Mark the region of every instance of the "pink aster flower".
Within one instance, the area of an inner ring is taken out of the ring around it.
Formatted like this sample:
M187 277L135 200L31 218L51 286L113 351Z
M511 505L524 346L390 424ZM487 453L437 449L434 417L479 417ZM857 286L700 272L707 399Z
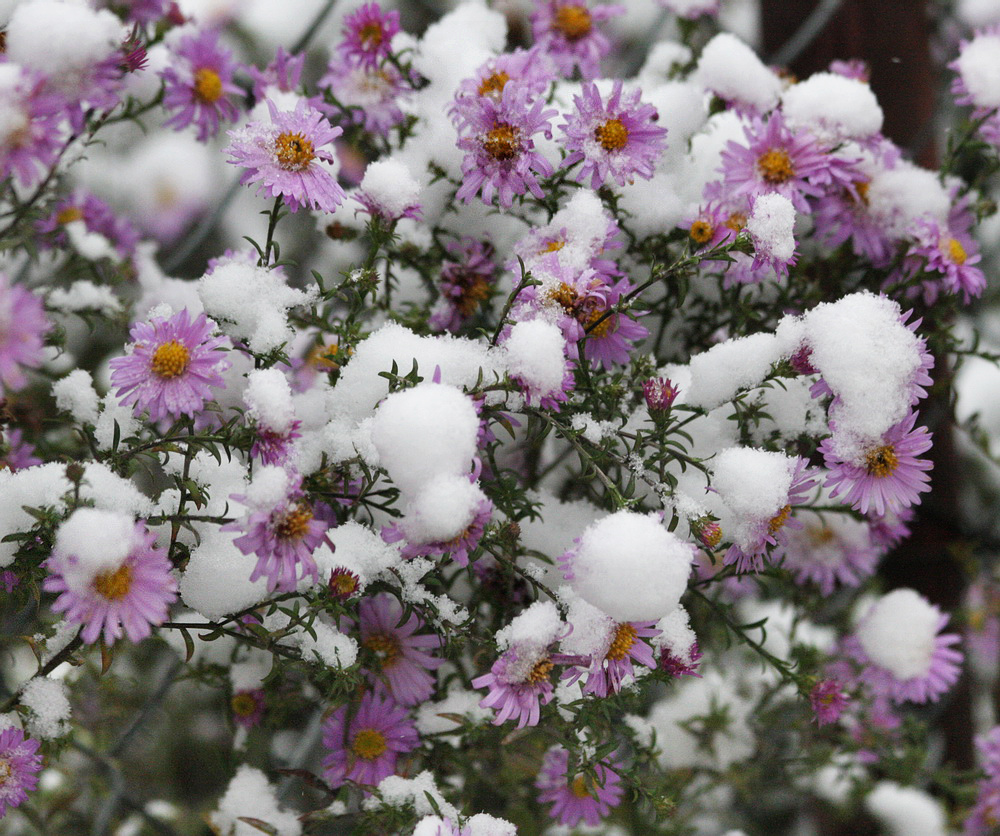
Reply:
M0 730L0 818L4 817L9 810L15 808L26 800L28 792L34 790L37 785L37 775L42 767L42 757L37 753L40 746L39 740L25 738L23 731L13 727Z
M290 54L280 45L274 58L263 71L251 66L249 72L254 81L254 97L257 102L268 98L268 93L272 91L279 91L285 93L294 92L298 90L306 56L304 52L294 56Z
M550 56L563 78L571 78L577 68L584 80L594 79L600 72L600 61L611 49L610 40L593 25L625 12L624 5L600 5L592 8L583 0L541 0L531 16L532 28L536 47Z
M494 251L491 243L470 238L464 238L458 241L449 242L446 247L450 259L443 262L438 285L441 296L431 312L429 323L434 330L455 331L484 308L494 292L498 269L493 260Z
M391 51L391 41L400 30L400 16L398 11L383 12L378 3L368 2L344 18L343 32L344 38L340 45L340 50L346 57L360 65L375 69Z
M965 822L963 832L964 836L992 836L1000 825L1000 726L993 728L988 734L977 737L975 741L984 774L977 786L978 791L976 802Z
M540 705L548 704L553 699L554 691L550 678L553 663L547 650L525 645L516 645L505 650L492 666L490 672L471 680L473 688L489 688L489 694L479 703L483 707L495 709L497 713L492 721L494 725L501 725L509 719L518 721L518 728L537 725L540 717Z
M282 196L292 212L302 205L328 212L334 211L344 200L346 194L336 181L335 170L324 164L336 162L332 152L321 150L344 132L341 128L331 126L319 111L303 100L297 103L295 111L278 111L272 101L266 100L271 115L269 122L252 122L239 131L228 131L231 141L226 150L230 157L229 162L246 169L239 180L244 185L259 183L257 193L272 197Z
M473 117L469 119L466 131L458 138L457 147L466 152L462 165L463 182L455 197L467 203L479 194L485 204L491 204L496 195L501 207L505 209L512 207L514 196L529 192L539 200L544 196L536 176L549 177L553 172L552 166L535 148L532 137L539 132L551 139L550 119L557 114L554 109L546 109L544 101L537 99L529 103L524 91L506 85L499 101L480 97Z
M657 669L657 661L649 644L641 639L659 636L661 631L653 626L655 621L625 622L612 624L607 637L606 650L596 653L591 657L582 693L595 695L602 698L619 692L626 677L634 675L633 660L652 670ZM580 667L569 667L561 677L572 683L576 681L585 670Z
M35 447L24 439L23 432L20 428L7 428L6 430L0 429L0 470L7 468L15 472L22 469L42 464L42 460L35 455Z
M122 259L133 256L141 236L130 221L114 212L106 202L95 196L82 190L77 190L59 201L48 217L41 220L36 224L36 230L41 233L40 244L46 248L50 246L68 247L70 242L66 229L68 224L80 222L87 233L96 233L104 237Z
M45 316L42 300L27 289L19 285L12 285L6 274L0 273L0 395L23 388L28 384L24 369L39 367L44 359L44 336L52 327Z
M400 107L400 101L412 91L412 87L398 70L389 63L379 68L361 67L339 55L331 59L326 72L319 80L318 85L320 89L328 90L335 102L324 105L322 109L340 123L362 125L367 132L380 136L385 135L405 118Z
M791 516L793 507L806 502L810 490L816 486L814 471L809 467L806 459L798 457L792 466L790 484L785 504L772 517L744 521L738 540L729 547L723 560L724 565L735 565L738 573L762 571L766 562L777 563L786 552L787 530L801 528L803 524Z
M461 81L449 113L457 127L461 128L470 120L475 120L478 99L485 97L500 102L505 86L510 85L525 91L529 100L537 97L546 91L553 79L554 72L550 59L535 47L529 50L519 49L490 58L478 68L474 76Z
M642 387L645 403L651 416L662 415L669 411L679 392L678 387L668 378L659 377L648 379L642 383Z
M744 197L751 199L763 194L778 193L789 199L799 212L810 212L807 197L820 197L828 187L849 188L852 183L852 168L845 160L825 152L809 132L802 130L794 132L786 126L780 111L775 111L766 122L754 117L745 128L746 144L730 140L721 155L724 192L729 199Z
M830 437L821 442L819 449L830 472L824 484L833 499L845 493L841 501L862 513L867 513L872 508L879 516L919 503L919 494L930 490L928 471L933 467L930 461L917 457L931 449L931 435L924 426L914 429L917 414L911 411L908 416L884 433L880 444L874 444L862 453L856 460L844 461L837 456Z
M278 590L283 592L294 591L300 577L311 576L314 583L319 583L318 568L311 554L326 536L327 524L316 516L314 508L302 495L300 478L291 477L285 498L272 507L252 507L246 517L223 526L223 531L245 531L243 535L234 539L233 544L245 554L256 554L258 561L250 577L251 583L266 576L269 593ZM246 503L247 496L233 495L233 499Z
M167 418L178 419L182 414L193 418L211 397L211 387L224 387L225 383L221 373L231 365L223 349L229 342L224 336L212 336L216 324L200 313L193 321L185 309L167 319L155 316L148 322L138 322L132 325L130 352L123 357L110 360L111 382L123 405L133 405L137 417L146 409L154 422Z
M378 663L380 675L387 683L389 691L397 702L405 706L415 705L429 698L435 687L435 678L431 673L443 664L444 660L426 651L440 649L441 639L433 633L420 634L416 632L425 625L416 613L411 612L409 618L403 621L403 608L395 597L386 593L362 600L359 609L361 644L374 653Z
M951 294L961 295L965 304L981 295L986 286L986 279L981 269L975 266L981 259L974 241L967 229L951 228L926 215L916 222L912 231L914 240L901 267L905 276L922 278L924 303L931 306L936 301L939 287Z
M795 582L800 585L815 584L823 596L830 596L838 586L856 587L873 575L885 549L873 540L870 523L846 514L820 514L805 509L800 516L801 528L788 532L783 567L791 571Z
M59 595L51 608L56 612L64 612L67 620L82 625L81 639L91 645L103 634L103 643L110 645L124 634L133 644L151 635L151 626L166 621L169 605L177 599L177 584L171 573L172 567L165 553L154 546L156 536L141 521L134 523L127 545L123 544L124 558L116 565L95 567L92 561L72 551L61 548L59 542L45 564L50 573L43 583L44 590ZM73 517L86 513L95 517L110 513L80 508Z
M170 63L161 73L164 85L163 109L174 114L163 124L176 130L182 130L193 123L197 126L197 141L204 142L218 133L222 121L234 122L238 115L238 108L229 97L242 95L242 90L232 81L236 66L231 53L219 45L219 32L212 30L203 31L183 37L173 52Z
M548 814L562 825L573 828L582 821L594 828L621 802L624 792L619 774L621 763L613 759L603 760L594 767L592 775L583 771L572 776L569 769L569 753L563 747L555 745L546 752L534 786L540 790L539 801L553 804Z
M277 430L257 424L250 453L251 457L257 459L264 465L286 465L290 463L294 452L294 441L302 436L299 430L301 426L301 420L294 418L285 430Z
M701 679L701 675L697 671L703 654L700 650L697 640L691 644L686 654L666 645L661 648L659 664L659 669L674 677L685 676L693 676Z
M816 722L820 726L836 722L842 714L848 703L848 698L842 691L840 683L833 679L824 679L817 682L810 692L810 702Z
M581 96L574 96L575 111L560 128L567 136L566 147L569 153L560 166L567 168L583 162L575 176L578 181L585 184L589 178L591 188L598 189L611 177L621 186L633 181L635 174L649 180L666 145L666 129L654 124L659 117L654 106L640 102L641 91L637 89L623 95L622 80L616 80L605 104L595 83L584 83Z
M44 77L36 72L13 63L2 63L0 67L0 105L5 115L4 122L0 130L0 180L13 175L25 189L34 188L55 163L65 138L61 123L64 109L62 97L47 91Z
M356 712L348 720L348 706L340 706L325 721L323 727L323 743L330 753L323 759L324 777L334 789L349 781L368 786L375 786L396 771L398 757L416 748L419 744L418 733L406 709L396 703L391 697L367 691L362 697Z
M234 722L243 728L253 728L260 724L264 714L265 706L265 695L263 689L249 689L234 692L230 702Z

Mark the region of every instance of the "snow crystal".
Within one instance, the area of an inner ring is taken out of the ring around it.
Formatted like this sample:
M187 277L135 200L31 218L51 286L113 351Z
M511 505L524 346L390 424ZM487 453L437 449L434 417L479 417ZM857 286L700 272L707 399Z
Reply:
M713 409L732 399L740 390L758 385L781 358L794 352L796 348L774 334L756 334L751 336L727 340L692 358L690 365L691 384L683 393L684 402L690 405L709 409Z
M572 586L579 595L618 621L636 621L662 618L677 606L686 586L691 569L692 553L690 546L671 533L655 518L629 511L619 511L593 523L583 534L571 562Z
M795 251L795 240L793 232L796 215L794 207L788 198L778 193L769 193L757 197L754 201L752 210L746 226L758 254L784 261L790 260Z
M361 803L364 810L376 810L380 806L385 805L397 808L412 805L417 815L426 816L435 812L428 799L428 795L433 799L439 811L452 820L458 820L458 812L444 797L437 787L431 771L423 771L411 779L393 775L382 780L377 787L377 796L372 796Z
M186 604L208 618L213 619L249 608L267 597L266 577L262 577L252 583L248 580L257 562L256 555L244 555L233 543L233 534L215 531L204 536L200 544L194 548L179 584L180 595Z
M416 711L415 724L419 733L423 736L455 731L457 727L456 720L441 715L458 715L477 725L483 725L493 717L492 709L481 707L482 693L457 688L450 691L444 699L436 702L429 701L422 703ZM456 735L444 739L457 745L460 740Z
M543 649L555 641L564 630L564 625L555 604L550 601L536 601L512 620L508 625L496 633L497 646L502 651L513 645L519 648L532 647Z
M267 465L257 469L245 492L245 504L254 511L269 511L284 504L289 494L291 478L288 472L283 467L276 465Z
M878 133L882 128L883 112L867 83L830 72L819 72L787 89L782 96L782 111L791 129L807 129L828 145L851 139L861 140Z
M291 388L284 374L279 369L273 368L254 370L247 375L247 384L243 397L250 415L260 427L279 434L287 433L296 417L292 401Z
M599 609L573 593L570 587L561 587L558 592L562 600L567 604L566 621L572 628L560 643L560 650L568 654L576 654L603 658L607 652L614 634L616 626L615 620Z
M876 665L889 671L896 679L903 680L924 676L930 671L941 612L915 590L904 588L895 590L881 597L868 612L858 626L856 635L866 653Z
M980 34L963 47L956 63L958 71L976 107L988 109L1000 108L1000 34Z
M268 781L266 775L259 770L245 764L240 766L219 803L218 809L209 816L211 825L226 836L259 836L260 829L239 819L243 817L259 819L273 827L276 836L300 836L302 829L295 813L284 809L279 804L275 790Z
M99 286L88 280L80 280L73 283L68 289L58 288L52 290L48 295L47 304L51 307L64 312L75 312L87 310L94 310L110 318L122 310L121 302L115 294L112 288L105 286Z
M900 238L906 235L914 222L925 214L942 223L946 223L951 203L948 189L939 181L937 173L905 162L899 162L895 168L876 172L870 182L867 194L868 211L890 237Z
M503 345L508 369L510 374L520 379L535 400L556 394L561 391L566 369L566 343L559 326L539 318L519 322L514 325Z
M75 590L86 588L99 573L112 572L122 565L131 550L133 543L134 520L130 517L119 513L93 508L78 508L58 529L55 540L54 550L67 558L63 562L63 575L69 588Z
M424 483L411 501L407 504L402 525L408 542L415 544L450 541L460 536L473 521L480 505L486 498L478 483L469 482L468 477L444 474L435 477Z
M52 392L55 398L57 409L70 413L78 423L97 424L99 397L93 386L91 375L83 369L76 369L65 377L55 382L52 387Z
M320 569L320 578L329 577L329 572L338 566L342 566L356 573L363 583L368 583L402 560L398 545L385 543L377 533L359 522L352 520L329 531L329 538L336 547L332 553L327 549L323 551L322 547L315 552L314 556ZM328 555L328 561L323 555Z
M470 817L466 823L470 836L516 836L517 832L515 825L508 821L484 813L480 813Z
M303 628L289 636L289 640L300 647L306 660L317 660L330 669L349 668L356 662L358 653L358 643L351 637L342 633L334 627L316 618L310 626L316 638Z
M750 47L734 35L727 33L719 33L706 45L699 59L693 78L724 100L744 103L762 112L768 111L777 104L781 89L781 81L758 57Z
M231 338L245 341L252 352L265 353L293 340L293 332L287 320L287 311L291 308L308 305L316 298L318 290L315 286L306 291L289 287L280 272L235 261L222 263L199 280L198 291L206 313L220 322L221 330Z
M713 473L712 485L734 517L724 522L723 529L733 542L744 548L750 548L758 538L760 522L774 517L788 501L788 493L796 460L784 454L746 447L734 447L722 451L710 462Z
M233 691L246 691L258 689L273 667L273 657L269 652L253 647L246 647L246 657L232 664L228 672Z
M99 450L111 450L114 440L116 423L119 429L119 439L125 439L137 434L141 426L139 419L135 417L133 407L120 404L118 397L110 391L102 401L102 408L95 427L94 434Z
M689 614L683 606L679 606L658 622L656 626L661 632L650 640L653 647L663 647L676 657L688 663L691 659L691 650L697 639L696 635L690 626Z
M399 217L409 206L417 204L422 185L414 178L406 164L396 159L382 159L370 163L366 169L359 190L364 192L387 217Z
M372 429L372 439L379 453L381 463L395 484L406 493L414 493L436 475L461 475L469 472L477 447L479 418L472 400L454 386L425 382L412 388L391 394L377 409Z
M20 700L22 705L29 709L30 713L27 719L27 730L34 737L45 739L53 739L66 734L69 730L68 723L71 711L66 685L63 681L47 677L34 677L22 689Z
M923 791L913 787L905 787L890 781L880 781L865 799L865 805L871 813L885 825L891 836L946 836L949 832L944 809L939 801Z

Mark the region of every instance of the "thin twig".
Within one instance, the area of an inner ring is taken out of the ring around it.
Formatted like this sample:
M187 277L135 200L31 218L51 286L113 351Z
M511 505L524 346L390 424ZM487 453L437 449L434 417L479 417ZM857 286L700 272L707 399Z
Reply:
M804 21L796 32L777 50L767 58L768 65L787 66L794 62L816 39L839 9L842 4L843 0L821 0Z

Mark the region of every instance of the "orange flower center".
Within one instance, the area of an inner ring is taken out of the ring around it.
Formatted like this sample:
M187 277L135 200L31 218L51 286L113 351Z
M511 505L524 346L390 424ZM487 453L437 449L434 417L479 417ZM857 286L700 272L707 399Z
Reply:
M358 33L359 39L364 49L369 50L373 50L380 46L384 38L384 33L381 25L377 22L370 22L361 27Z
M953 263L960 266L966 262L967 254L964 248L960 242L954 238L948 238L946 244L946 257Z
M221 78L214 70L207 68L200 68L194 72L194 90L195 96L201 103L211 104L220 99L223 93L223 86Z
M348 597L354 593L358 588L358 581L357 576L348 571L343 571L335 570L330 579L330 588L333 593L342 597Z
M595 128L594 134L595 138L607 152L612 152L620 150L627 144L629 136L628 130L619 119L612 119L607 121Z
M795 171L788 153L783 149L770 149L758 158L757 164L759 173L767 183L774 185L782 184L794 177Z
M510 78L508 74L500 69L492 73L481 81L477 91L480 96L498 98Z
M558 287L551 290L547 294L549 299L558 304L568 313L572 315L575 314L577 299L576 291L566 283L561 283Z
M301 171L307 168L315 157L313 143L300 133L283 132L275 140L275 155L281 168L291 171Z
M70 206L61 210L57 215L56 219L58 224L65 225L77 221L82 220L84 216L82 210L76 206Z
M490 297L491 289L488 277L480 275L475 275L466 284L461 295L454 304L463 317L469 317L476 311L483 301Z
M485 151L497 160L504 161L512 159L517 156L519 148L518 131L514 126L506 123L496 123L493 128L487 134L483 144Z
M13 769L8 760L0 758L0 789L4 786L13 773Z
M176 340L171 340L158 346L153 354L151 362L151 369L153 373L164 379L171 379L179 376L184 373L188 366L190 359L190 353L186 346Z
M581 5L561 5L556 12L552 24L552 28L562 35L569 41L577 41L590 33L592 26L591 16L588 10Z
M818 546L827 544L833 541L835 536L833 531L829 526L823 525L818 526L810 526L807 530L808 535L812 543Z
M697 244L702 245L710 241L714 234L714 227L708 222L700 219L694 221L691 226L689 232L690 236Z
M308 505L302 504L295 509L287 513L275 528L277 535L284 539L301 539L307 532L314 515Z
M745 213L737 212L733 212L724 223L726 227L734 232L739 233L744 227L747 221L747 217Z
M569 788L574 796L581 799L590 798L591 794L585 774L581 774L576 776L570 784Z
M374 729L362 729L356 734L351 747L354 754L359 758L366 760L374 760L383 754L387 748L387 742L385 737L381 732Z
M565 246L565 242L557 239L555 239L546 243L541 253L547 253L559 251Z
M892 446L887 445L875 449L866 454L865 459L865 466L868 473L877 478L884 478L892 474L898 466L898 459Z
M586 318L585 328L589 328L589 334L599 338L605 337L610 333L614 333L615 329L615 319L614 315L610 315L603 319L601 319L608 311L598 309L590 312ZM594 326L595 322L599 323Z
M241 692L234 695L231 700L231 707L234 714L241 717L248 717L254 714L257 708L257 702L251 694L245 692Z
M363 641L363 645L375 653L384 669L392 666L401 655L401 650L399 642L396 637L383 633L377 633L371 635Z
M120 600L128 593L132 582L132 569L127 565L123 565L112 572L99 573L92 582L93 589L104 598L110 601Z
M550 673L555 665L547 658L535 664L527 678L529 684L535 685L548 680Z
M783 528L790 516L791 508L790 504L786 504L768 523L768 530L769 534L773 535Z
M617 625L616 631L606 655L606 659L617 661L625 657L625 656L636 640L637 636L636 630L630 623L626 622Z

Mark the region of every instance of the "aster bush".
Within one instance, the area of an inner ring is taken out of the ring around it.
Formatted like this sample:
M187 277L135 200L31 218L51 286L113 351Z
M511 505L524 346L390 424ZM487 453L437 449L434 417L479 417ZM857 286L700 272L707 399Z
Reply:
M1000 16L970 3L941 19L940 167L884 134L882 105L854 55L796 80L726 28L740 19L741 0L659 0L656 10L577 0L494 6L465 2L437 15L429 5L27 1L5 10L0 117L0 804L2 833L429 836L991 834L1000 826L1000 656L997 318Z

